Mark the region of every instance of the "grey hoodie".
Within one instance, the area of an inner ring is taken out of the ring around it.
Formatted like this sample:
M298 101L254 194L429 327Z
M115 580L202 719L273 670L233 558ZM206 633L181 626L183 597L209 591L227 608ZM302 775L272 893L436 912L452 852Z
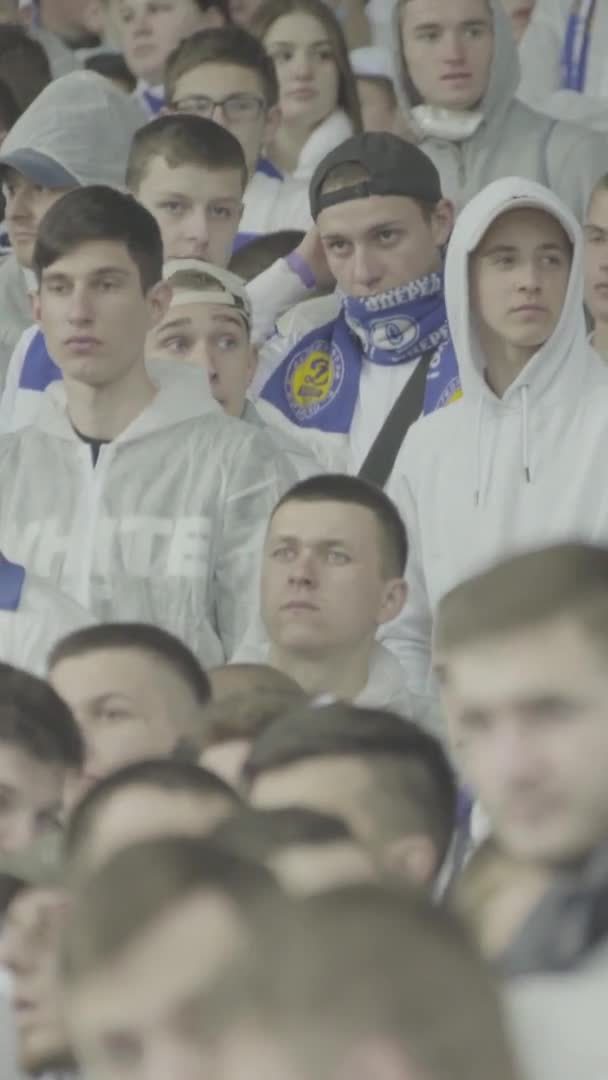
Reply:
M494 16L495 49L488 86L480 107L484 115L481 125L471 137L461 143L424 135L413 116L412 86L403 56L399 18L401 3L397 0L393 13L393 52L396 90L409 127L419 136L419 144L440 170L444 195L460 209L485 186L493 180L515 175L544 184L563 200L581 222L595 182L608 171L608 139L581 126L559 122L526 106L516 98L520 77L520 61L509 18L503 9L502 0L488 0Z

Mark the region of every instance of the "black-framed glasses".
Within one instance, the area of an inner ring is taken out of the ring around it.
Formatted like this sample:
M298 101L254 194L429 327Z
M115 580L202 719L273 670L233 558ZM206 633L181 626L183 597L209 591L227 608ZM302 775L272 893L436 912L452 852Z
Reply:
M206 118L212 118L216 109L221 108L227 120L235 123L257 119L265 108L265 103L262 98L249 94L232 94L223 99L216 100L207 96L193 95L172 102L171 107L180 112L193 113Z

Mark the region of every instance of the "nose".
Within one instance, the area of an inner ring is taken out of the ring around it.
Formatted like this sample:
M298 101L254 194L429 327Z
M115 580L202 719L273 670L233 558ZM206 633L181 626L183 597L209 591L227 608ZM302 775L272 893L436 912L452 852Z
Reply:
M19 186L13 193L7 192L6 197L6 217L9 222L31 218L32 214L32 202L31 193L26 186Z
M313 552L310 549L302 548L297 554L290 566L289 583L298 586L313 586L317 577L315 560Z
M4 853L12 853L20 851L28 847L34 840L36 833L34 815L22 809L22 811L11 816L10 823L3 833L0 842L0 850Z
M226 129L227 126L227 120L224 105L220 103L215 103L212 108L211 112L207 117Z
M308 81L312 79L314 75L313 66L313 59L308 49L301 48L297 50L294 55L293 64L293 74L299 79Z
M457 64L463 63L466 57L463 38L461 34L457 31L446 32L443 44L444 45L443 54L444 60L450 63Z
M353 283L357 286L370 290L380 281L381 274L372 254L365 245L355 246L353 257L352 272Z
M179 254L188 257L204 257L208 251L209 239L208 222L205 208L192 209L184 223L183 236L183 245L185 250Z
M217 376L217 367L213 349L203 340L198 342L192 352L192 361L198 366L205 370L210 380L213 381Z
M536 760L531 740L528 733L515 715L504 718L504 722L499 725L494 742L494 753L495 773L497 777L502 779L503 784L512 787L526 787L535 779L537 772Z
M518 286L521 291L532 292L538 292L540 287L539 268L532 259L522 265L520 269L518 281Z
M85 325L91 322L91 312L90 297L86 288L76 286L71 294L68 311L68 318L71 324L76 325Z

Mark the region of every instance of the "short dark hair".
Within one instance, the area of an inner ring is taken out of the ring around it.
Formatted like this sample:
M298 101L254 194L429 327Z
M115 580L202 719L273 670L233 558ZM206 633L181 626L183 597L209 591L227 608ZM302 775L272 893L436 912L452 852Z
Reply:
M210 841L236 855L241 855L262 862L286 848L299 845L322 845L349 841L356 842L352 832L341 818L306 808L295 806L275 809L259 809L247 808L222 821L209 836Z
M64 637L53 647L48 660L48 670L52 671L61 661L92 652L107 649L136 649L156 656L169 666L188 686L195 700L201 705L205 705L211 697L211 687L205 671L194 654L183 641L159 626L145 623L116 623L94 625L78 630Z
M171 168L186 164L212 170L233 169L240 172L244 192L248 177L247 167L243 150L238 140L232 133L212 120L191 114L175 113L158 117L138 130L133 138L127 168L126 180L129 190L137 194L153 158L162 157Z
M280 895L280 890L269 871L252 861L237 857L203 840L181 837L171 837L144 841L116 853L86 879L78 890L64 942L63 969L66 981L71 984L86 978L103 964L108 963L167 911L201 889L219 891L229 896L246 920L257 902L262 904Z
M132 763L106 776L89 789L75 807L70 815L64 835L64 852L69 861L74 860L87 844L96 817L116 794L132 788L152 787L165 791L173 791L188 794L194 797L223 797L230 801L237 809L241 803L239 796L227 783L214 773L193 763L177 761L170 759L148 759Z
M63 256L84 244L97 241L115 241L124 244L131 258L138 268L142 289L146 293L162 279L163 251L160 229L154 217L132 196L103 185L92 185L75 189L62 196L45 214L40 224L35 245L33 263L39 284L45 271Z
M353 73L346 41L342 27L332 8L323 0L265 0L253 20L253 31L262 42L266 35L276 21L286 15L302 13L318 20L323 27L333 51L338 72L338 106L344 110L351 120L355 133L362 131L361 108L355 78Z
M305 233L301 230L290 230L286 229L257 236L242 246L233 254L230 264L230 270L249 282L270 267L275 261L290 254L303 240Z
M111 52L102 52L87 56L84 65L86 69L94 72L110 80L122 82L132 92L136 89L137 81L128 66L122 54Z
M0 127L5 131L9 131L21 114L21 110L12 91L6 82L0 78Z
M362 757L372 774L377 770L379 797L374 814L378 836L392 836L399 833L406 805L410 814L433 838L440 860L445 857L453 834L457 800L457 786L452 768L439 740L416 724L385 710L360 708L343 702L327 706L303 708L283 717L260 735L243 767L243 781L249 789L261 775L304 760L338 756Z
M34 100L46 87L52 79L48 56L43 45L29 34L24 27L14 24L0 25L0 79L6 83L13 95L20 111L25 111Z
M217 8L228 22L230 19L230 14L228 0L194 0L194 2L201 12L201 13L205 13L210 9Z
M375 517L379 528L383 571L387 577L403 576L406 567L408 548L406 529L397 507L387 495L378 487L358 477L342 474L329 473L311 477L300 481L285 493L274 508L273 517L284 504L295 501L308 502L334 502L357 505L368 509Z
M48 683L26 672L6 664L0 664L0 744L14 745L30 757L50 765L58 764L65 768L79 769L84 761L85 753L83 741L77 724L68 706Z
M267 109L277 105L279 94L278 84L274 63L259 40L242 28L235 26L227 26L194 33L180 43L169 56L165 70L165 89L168 103L172 105L177 82L182 76L207 63L229 64L253 71L259 75Z

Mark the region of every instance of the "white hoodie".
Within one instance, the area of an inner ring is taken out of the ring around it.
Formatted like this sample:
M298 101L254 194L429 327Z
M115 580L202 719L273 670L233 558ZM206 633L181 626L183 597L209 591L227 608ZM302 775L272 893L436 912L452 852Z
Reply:
M463 210L450 241L446 264L446 296L449 326L459 364L463 398L413 425L404 442L387 488L406 521L410 545L407 576L410 592L403 614L384 634L404 663L411 687L424 691L428 685L433 614L442 596L454 586L498 560L524 550L566 540L608 543L608 488L606 484L605 455L608 442L608 370L587 342L583 310L583 234L570 212L550 191L527 180L508 178L489 185ZM471 311L468 282L468 258L495 219L518 204L544 208L559 220L575 245L569 285L561 317L553 335L532 358L501 400L492 392L484 378L485 365Z
M229 658L248 631L257 636L259 561L267 519L281 494L295 481L295 474L263 433L200 402L187 379L173 379L161 385L156 397L116 440L102 447L94 469L89 447L75 435L66 413L64 384L54 383L45 391L35 425L0 437L0 548L7 557L61 589L101 620L140 620L160 625L183 639L207 667Z
M561 75L561 58L569 17L574 7L573 0L537 0L533 18L520 44L520 55L522 74L518 95L520 99L533 107L567 119L576 119L584 123L599 106L603 99L604 110L608 112L608 66L605 61L608 45L608 6L600 0L596 3L592 21L584 90L582 94L571 90L560 91Z

